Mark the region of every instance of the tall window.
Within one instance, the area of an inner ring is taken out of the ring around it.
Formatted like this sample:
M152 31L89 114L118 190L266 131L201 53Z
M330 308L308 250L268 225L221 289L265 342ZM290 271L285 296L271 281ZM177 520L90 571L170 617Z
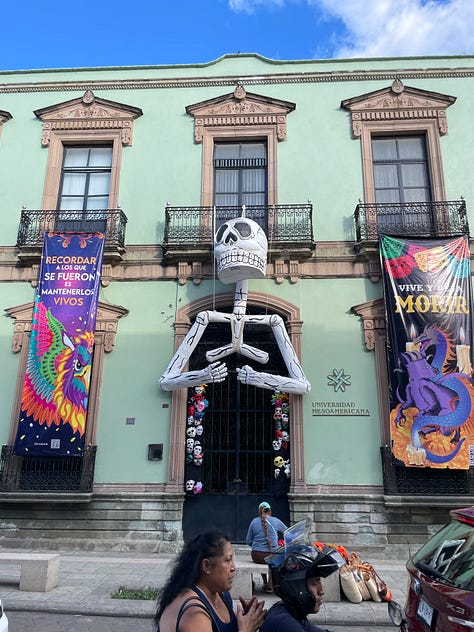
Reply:
M215 204L218 206L265 205L267 200L266 188L267 176L267 166L266 145L262 143L220 143L215 145L214 152L215 184Z
M426 153L425 140L423 136L405 136L407 137L389 138L372 138L372 147L376 202L383 203L426 202L431 200Z
M372 147L375 199L376 204L400 205L377 212L378 217L377 221L379 228L388 232L392 228L407 230L416 226L417 235L425 226L428 230L433 218L429 205L416 203L431 202L431 196L425 139L424 136L402 136L398 137L372 137Z
M266 142L243 142L241 143L215 143L214 148L214 204L218 207L239 207L245 204L247 207L258 206L262 208L247 210L247 215L266 228L266 212L267 196L267 159ZM225 211L219 210L217 220L219 224L227 219Z
M60 193L58 201L58 220L56 224L56 230L69 231L83 230L88 231L105 231L109 201L110 183L112 160L112 146L78 146L64 148Z

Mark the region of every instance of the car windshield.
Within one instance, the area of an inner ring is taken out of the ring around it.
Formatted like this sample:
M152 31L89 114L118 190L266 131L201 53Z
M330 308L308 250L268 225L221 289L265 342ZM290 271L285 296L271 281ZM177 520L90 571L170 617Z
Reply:
M452 586L467 590L474 590L474 525L455 520L443 528L416 553L412 561L419 570L437 580Z

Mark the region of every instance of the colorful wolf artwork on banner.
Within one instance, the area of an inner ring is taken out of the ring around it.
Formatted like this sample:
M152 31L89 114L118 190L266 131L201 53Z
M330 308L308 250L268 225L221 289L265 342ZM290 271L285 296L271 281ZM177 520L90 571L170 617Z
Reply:
M474 389L472 359L472 294L469 241L466 236L448 240L408 240L382 235L380 251L382 263L387 320L392 455L398 465L459 469L467 469L474 464Z
M38 288L36 293L27 365L24 379L18 428L14 449L16 455L62 455L81 456L83 451L96 316L103 254L104 237L103 233L45 233Z

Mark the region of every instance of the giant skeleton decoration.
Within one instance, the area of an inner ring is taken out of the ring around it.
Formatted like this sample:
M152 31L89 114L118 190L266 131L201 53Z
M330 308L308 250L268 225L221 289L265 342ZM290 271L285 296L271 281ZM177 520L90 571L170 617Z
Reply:
M161 388L165 390L192 387L204 383L224 381L228 373L227 365L220 360L233 353L238 353L262 364L266 363L269 357L267 353L243 342L245 324L270 326L289 373L288 377L257 371L247 365L237 369L237 379L242 383L272 390L277 390L297 394L309 392L310 386L290 340L283 321L279 315L246 315L249 279L265 277L268 244L265 233L257 223L245 216L245 206L241 217L227 221L217 231L215 237L215 255L218 277L224 283L236 283L233 312L202 311L197 314L195 321L160 379ZM231 332L231 342L221 347L208 351L206 355L209 365L201 370L182 372L209 323L229 323Z

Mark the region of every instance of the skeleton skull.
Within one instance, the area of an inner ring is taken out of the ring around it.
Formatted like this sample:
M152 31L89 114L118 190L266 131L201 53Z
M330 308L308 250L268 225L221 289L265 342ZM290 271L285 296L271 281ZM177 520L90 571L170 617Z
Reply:
M190 479L188 480L187 480L185 485L187 493L188 492L192 492L194 487L195 481L196 480Z
M238 218L229 220L219 227L215 236L215 255L218 277L224 283L233 283L246 279L259 279L265 277L268 245L267 238L262 228L254 221L245 217Z
M284 466L285 462L282 456L278 456L274 458L274 464L276 468L280 468Z
M274 450L277 451L281 448L282 443L282 439L275 439L274 441L273 439L272 445Z

